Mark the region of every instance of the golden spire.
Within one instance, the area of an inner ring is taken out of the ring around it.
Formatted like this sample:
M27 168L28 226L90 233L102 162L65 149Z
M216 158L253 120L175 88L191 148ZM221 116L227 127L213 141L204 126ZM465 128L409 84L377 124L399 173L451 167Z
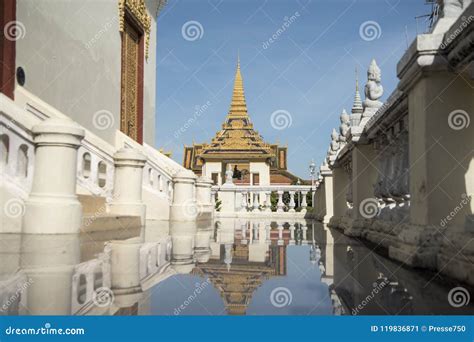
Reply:
M237 65L237 69L236 71L234 85L232 99L230 109L228 114L228 118L248 118L247 108L246 103L243 84L243 81L240 68L240 58L238 54Z

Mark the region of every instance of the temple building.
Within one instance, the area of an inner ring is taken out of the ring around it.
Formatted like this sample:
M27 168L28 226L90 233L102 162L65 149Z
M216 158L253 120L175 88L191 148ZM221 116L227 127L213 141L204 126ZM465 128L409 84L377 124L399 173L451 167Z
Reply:
M212 179L214 184L221 185L225 180L225 171L229 163L234 171L233 179L235 184L250 185L293 184L299 179L287 170L287 147L265 142L260 134L254 128L248 113L244 91L243 81L240 68L240 60L238 60L230 109L222 126L210 143L195 144L184 147L184 167L191 170L198 175L206 176Z

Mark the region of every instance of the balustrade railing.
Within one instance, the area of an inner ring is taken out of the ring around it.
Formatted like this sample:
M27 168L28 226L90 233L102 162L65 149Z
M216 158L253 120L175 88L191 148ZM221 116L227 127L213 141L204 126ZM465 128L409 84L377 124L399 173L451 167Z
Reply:
M235 192L235 212L269 212L285 213L283 212L294 213L299 212L306 213L308 206L307 195L312 193L314 190L311 186L299 185L290 185L248 186L243 186L237 185L231 189ZM215 197L219 197L219 193L220 187L214 186L212 189L214 204L216 200ZM225 191L229 191L228 187Z

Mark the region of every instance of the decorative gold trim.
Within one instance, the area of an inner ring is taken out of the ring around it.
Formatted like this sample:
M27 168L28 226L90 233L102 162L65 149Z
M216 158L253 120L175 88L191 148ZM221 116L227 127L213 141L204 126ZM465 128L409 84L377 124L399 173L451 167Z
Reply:
M125 27L125 14L127 10L141 27L143 29L145 36L145 58L148 59L149 41L150 37L151 23L151 18L147 11L146 6L144 0L119 0L118 8L119 10L119 28L120 32L123 32Z

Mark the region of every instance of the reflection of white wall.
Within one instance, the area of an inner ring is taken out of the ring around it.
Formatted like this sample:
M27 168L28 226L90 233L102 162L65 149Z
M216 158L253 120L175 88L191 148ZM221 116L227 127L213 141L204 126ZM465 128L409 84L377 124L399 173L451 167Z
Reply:
M220 162L205 162L202 168L202 174L207 177L211 179L212 179L212 173L218 173L218 185L222 185L222 174L221 176L222 170L222 166Z
M269 165L263 162L250 162L250 173L258 173L259 175L259 185L270 185L270 172Z

